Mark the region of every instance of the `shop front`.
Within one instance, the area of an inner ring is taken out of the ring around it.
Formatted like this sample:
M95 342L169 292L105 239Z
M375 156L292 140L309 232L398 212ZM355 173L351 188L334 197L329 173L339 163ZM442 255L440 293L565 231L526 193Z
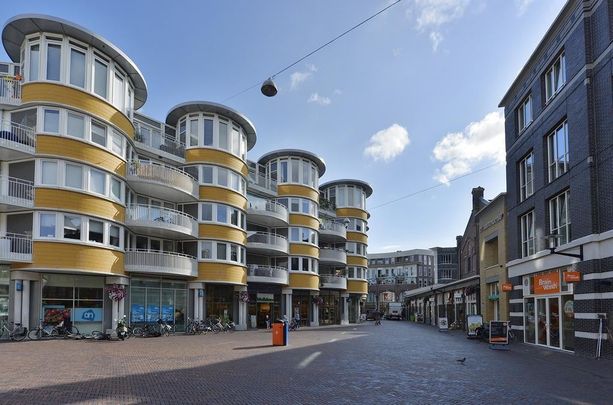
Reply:
M298 313L299 317L301 326L309 326L313 320L311 316L312 298L311 292L307 290L298 290L294 289L292 292L292 314L295 319Z
M56 325L64 321L64 326L74 325L81 334L87 334L95 330L100 331L104 330L103 320L105 305L104 289L105 285L105 277L64 274L50 274L42 274L42 298L40 310L40 320L47 325Z
M319 306L319 319L320 325L337 325L341 323L341 311L342 306L341 299L341 291L321 289L319 295L323 301Z
M254 328L266 328L268 319L271 323L282 317L281 304L282 300L281 287L277 286L261 284L256 284L250 283L248 286L249 299L248 306L248 315L249 327Z
M155 323L160 319L170 323L174 323L177 331L183 331L185 327L187 308L187 283L181 280L177 280L157 278L146 278L132 277L130 283L130 292L128 297L130 302L130 324L136 324Z
M557 269L528 275L523 277L524 321L524 342L569 351L575 351L575 333L573 285L565 282L563 278L563 269Z
M233 285L226 285L206 284L205 289L205 300L206 310L205 308L206 317L215 317L224 320L224 319L231 320L238 324L238 306L234 303L238 301L238 298Z
M0 268L0 323L8 322L9 316L9 301L10 280L9 269Z

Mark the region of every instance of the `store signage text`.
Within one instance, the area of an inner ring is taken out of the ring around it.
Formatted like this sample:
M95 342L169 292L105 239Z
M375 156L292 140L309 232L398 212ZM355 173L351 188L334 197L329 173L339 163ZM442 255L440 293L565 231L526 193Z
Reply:
M534 294L546 294L559 293L560 289L559 272L554 272L550 273L539 275L534 276L533 280L534 290Z
M576 271L566 271L568 272L563 272L563 278L566 283L570 283L577 282L581 281L581 273Z
M511 292L513 289L512 283L508 282L506 282L502 284L502 291L505 292Z

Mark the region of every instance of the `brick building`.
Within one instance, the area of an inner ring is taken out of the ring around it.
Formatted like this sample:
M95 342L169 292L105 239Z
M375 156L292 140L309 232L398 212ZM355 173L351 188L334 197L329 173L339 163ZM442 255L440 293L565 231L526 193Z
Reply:
M514 287L510 301L510 316L513 328L519 331L526 342L589 356L597 356L599 340L603 357L613 357L611 334L599 333L601 322L606 331L606 315L610 324L613 313L613 116L612 72L613 2L600 0L573 1L567 2L499 104L505 109L507 180L507 231L508 275ZM566 275L571 271L580 273L581 282L566 282Z

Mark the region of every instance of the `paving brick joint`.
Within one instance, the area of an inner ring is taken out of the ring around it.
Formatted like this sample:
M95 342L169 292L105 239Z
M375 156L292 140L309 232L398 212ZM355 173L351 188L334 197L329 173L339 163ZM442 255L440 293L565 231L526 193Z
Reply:
M571 403L606 404L613 396L613 362L606 360L592 360L550 350L539 349L523 344L512 344L509 351L492 351L485 343L466 339L460 332L440 333L433 327L401 321L385 321L379 328L371 322L346 327L308 328L290 334L288 347L271 347L271 333L264 331L254 331L202 336L173 336L166 338L132 339L124 342L59 340L0 344L0 357L5 368L0 387L0 403L154 403L267 404L358 403L362 404L435 403L527 403L550 404ZM467 358L463 364L455 360Z

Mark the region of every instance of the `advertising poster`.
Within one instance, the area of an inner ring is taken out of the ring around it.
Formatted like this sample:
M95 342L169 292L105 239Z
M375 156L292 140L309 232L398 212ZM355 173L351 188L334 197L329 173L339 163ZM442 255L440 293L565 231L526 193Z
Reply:
M508 343L508 322L504 321L490 321L490 331L489 342L490 344L507 345Z
M146 322L155 322L159 319L160 311L159 305L151 304L149 304L148 306L147 304Z
M102 308L74 308L74 317L73 322L102 322Z
M448 320L446 317L442 317L438 319L438 323L439 331L447 331L448 329Z
M131 313L131 320L133 323L140 322L144 322L145 320L145 312L144 305L138 304L132 304Z
M483 326L483 319L481 315L469 315L467 318L467 333L469 337L472 337L477 336L477 329Z
M161 318L165 321L168 322L172 322L174 319L174 306L170 305L163 305L162 308L162 314Z

